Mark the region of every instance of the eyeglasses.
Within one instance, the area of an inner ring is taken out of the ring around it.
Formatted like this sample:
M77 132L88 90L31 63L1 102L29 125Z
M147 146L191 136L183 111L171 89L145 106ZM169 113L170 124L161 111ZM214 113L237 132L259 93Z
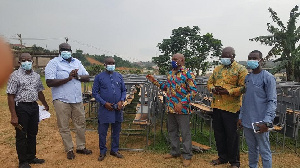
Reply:
M29 62L33 62L33 60L27 60L23 59L25 60L20 60L20 62L24 62L28 61Z

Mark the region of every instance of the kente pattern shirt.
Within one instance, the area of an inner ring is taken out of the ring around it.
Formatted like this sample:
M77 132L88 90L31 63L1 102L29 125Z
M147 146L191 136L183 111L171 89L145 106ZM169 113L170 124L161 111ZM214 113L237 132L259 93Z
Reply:
M238 112L240 109L242 101L242 95L245 91L245 82L244 84L245 77L248 73L247 69L242 65L241 65L234 61L230 66L228 66L220 65L215 68L207 83L207 87L210 91L216 87L214 86L220 86L226 89L229 93L229 95L219 95L213 94L213 99L211 105L212 108L216 108L222 110L223 110L234 113Z
M15 96L15 102L33 102L38 100L38 92L39 92L45 89L44 88L39 74L38 74L32 70L31 73L27 74L26 73L24 69L20 67L19 69L14 71L11 75L8 82L7 87L6 93L9 94L14 94Z
M170 71L167 77L167 82L165 83L155 80L153 83L157 86L166 91L167 97L167 112L171 113L184 114L190 114L190 103L194 98L195 97L197 92L194 74L191 71L184 67L182 67L177 71ZM179 103L180 103L184 106L183 107L180 113L175 112L174 107Z

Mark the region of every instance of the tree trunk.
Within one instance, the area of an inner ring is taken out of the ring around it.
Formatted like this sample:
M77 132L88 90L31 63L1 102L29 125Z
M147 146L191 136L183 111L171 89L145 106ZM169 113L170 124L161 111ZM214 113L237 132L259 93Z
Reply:
M294 81L295 77L294 79L294 64L290 61L289 61L286 67L286 69L287 81Z

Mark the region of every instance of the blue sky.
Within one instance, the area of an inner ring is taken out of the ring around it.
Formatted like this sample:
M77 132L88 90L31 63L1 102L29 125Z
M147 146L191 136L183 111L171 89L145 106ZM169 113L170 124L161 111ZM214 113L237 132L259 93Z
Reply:
M285 24L288 20L290 10L296 5L300 5L299 0L189 0L82 0L0 0L0 36L2 36L8 41L12 43L19 43L16 34L22 34L23 42L29 46L36 44L51 50L57 49L59 44L63 42L65 37L68 37L73 50L78 49L82 49L85 53L96 54L116 55L125 59L132 61L150 61L152 57L160 55L157 45L164 39L170 37L172 30L180 27L191 26L199 26L202 34L208 33L213 33L214 37L221 40L224 46L231 46L235 48L237 57L236 60L246 60L249 52L255 49L261 50L265 56L270 47L261 45L257 42L250 42L249 38L268 34L266 24L272 20L268 11L269 6L276 11ZM26 38L38 38L44 40L26 40Z

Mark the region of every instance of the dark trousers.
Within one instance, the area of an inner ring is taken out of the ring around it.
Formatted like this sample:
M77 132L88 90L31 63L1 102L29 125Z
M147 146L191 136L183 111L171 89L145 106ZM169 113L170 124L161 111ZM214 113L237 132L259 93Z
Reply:
M237 123L239 115L239 112L235 113L232 113L227 111L214 108L213 111L213 125L216 144L218 152L219 160L226 163L228 162L232 165L240 166L239 145L239 135L237 129Z
M39 108L37 103L36 102L24 103L20 102L16 107L16 112L18 119L18 123L24 128L21 130L17 128L16 129L16 148L18 156L19 162L20 163L26 162L31 160L35 158L36 156L36 136L38 132L39 112Z
M119 148L119 136L121 129L121 122L114 122L116 123L111 123L111 152L118 152ZM106 144L107 130L108 132L109 123L105 123L101 124L98 123L98 129L99 139L99 143L100 153L102 154L106 154L107 150Z

